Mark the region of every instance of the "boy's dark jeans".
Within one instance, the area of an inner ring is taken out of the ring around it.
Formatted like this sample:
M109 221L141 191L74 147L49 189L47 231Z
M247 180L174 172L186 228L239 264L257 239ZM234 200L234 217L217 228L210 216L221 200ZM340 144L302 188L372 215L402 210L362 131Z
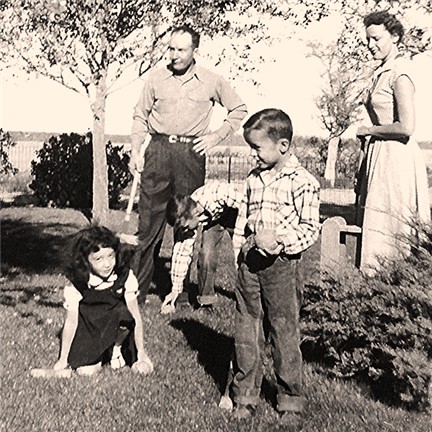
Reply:
M300 345L299 310L302 302L303 284L300 254L287 257L264 257L253 247L244 257L241 253L236 295L237 305L235 324L235 340L236 368L232 388L234 400L237 404L258 405L263 373L263 351L265 339L263 322L268 321L268 339L271 346L277 390L277 410L282 411L302 411L305 399L301 396L302 388L302 360Z

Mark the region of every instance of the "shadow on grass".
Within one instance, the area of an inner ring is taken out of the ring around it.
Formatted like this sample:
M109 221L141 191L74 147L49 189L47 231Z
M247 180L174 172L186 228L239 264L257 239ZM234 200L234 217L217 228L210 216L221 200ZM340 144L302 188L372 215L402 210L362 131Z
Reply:
M171 281L169 265L171 262L171 258L157 257L155 260L155 267L151 285L149 290L149 294L154 294L158 296L160 300L163 300L167 294L171 293Z
M0 291L0 304L9 307L15 307L19 304L26 304L33 300L38 306L44 307L57 308L62 308L64 304L60 301L52 301L53 291L45 287L35 286L33 287L5 288Z
M28 274L38 274L48 271L59 270L67 253L68 248L68 244L72 234L66 235L65 232L72 228L77 228L74 224L54 223L40 223L30 222L20 219L2 219L2 259L3 275L8 274L8 268L12 268L9 273L17 273L16 268L21 270Z
M191 349L198 353L198 362L203 365L205 370L212 378L216 384L222 396L225 392L227 385L231 384L233 377L233 372L230 368L230 361L232 357L234 348L234 338L224 335L193 319L179 319L171 321L170 325L176 329L182 331ZM274 374L269 366L270 363L266 365L267 372L263 378L261 389L261 396L266 400L274 407L276 407L276 390ZM266 357L270 356L267 352Z
M214 330L193 319L178 319L171 321L170 325L176 329L182 331L191 349L198 353L198 360L203 366L205 371L212 377L222 395L224 393L228 377L230 359L234 348L234 342L233 338L217 332Z

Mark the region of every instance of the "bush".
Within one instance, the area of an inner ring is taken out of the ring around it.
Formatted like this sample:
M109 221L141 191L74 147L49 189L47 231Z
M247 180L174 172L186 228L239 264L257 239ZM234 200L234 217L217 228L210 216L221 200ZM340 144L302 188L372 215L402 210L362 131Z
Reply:
M92 155L92 136L90 132L85 135L72 133L58 136L52 136L37 153L38 160L32 161L31 172L34 178L30 185L41 205L45 206L49 205L62 208L68 207L78 209L87 209L92 207L93 160ZM123 150L123 146L113 146L109 141L107 145L108 181L108 190L110 207L118 206L121 192L128 184L131 179L131 175L128 170L129 155Z
M432 333L432 297L429 285L432 273L432 227L425 227L419 242L412 241L412 253L407 259L386 264L375 277L366 277L355 269L342 269L339 275L326 275L320 284L308 287L302 312L304 339L302 348L306 358L324 363L330 375L365 380L369 385L374 395L380 400L414 410L425 411L431 406L427 390L431 383Z
M13 141L9 133L4 131L0 127L0 161L1 159L0 168L0 175L8 175L10 174L15 175L19 170L13 166L9 159L8 149L16 145Z

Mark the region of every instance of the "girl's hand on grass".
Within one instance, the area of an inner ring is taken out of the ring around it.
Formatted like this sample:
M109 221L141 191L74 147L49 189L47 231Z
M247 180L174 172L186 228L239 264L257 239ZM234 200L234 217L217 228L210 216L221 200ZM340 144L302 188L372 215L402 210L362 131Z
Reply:
M167 314L171 313L175 311L175 303L178 297L179 293L177 292L171 292L171 293L167 295L161 307L161 314Z
M133 371L147 375L153 372L154 368L153 364L147 355L145 358L140 359L132 365L132 369Z
M67 360L65 360L59 359L54 365L53 369L57 371L60 370L67 369L68 367L68 365Z

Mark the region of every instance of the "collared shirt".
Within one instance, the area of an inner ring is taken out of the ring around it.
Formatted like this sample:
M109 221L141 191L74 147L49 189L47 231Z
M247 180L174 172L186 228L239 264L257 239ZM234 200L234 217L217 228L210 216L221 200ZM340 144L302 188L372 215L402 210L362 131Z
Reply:
M243 195L243 191L238 190L234 185L228 183L210 182L199 188L191 194L192 199L203 207L208 215L210 220L217 220L222 214L227 207L238 208L242 200ZM180 293L183 289L183 283L188 271L189 266L192 259L194 246L197 236L197 229L191 237L179 242L175 243L172 256L171 271L172 291Z
M201 136L209 133L209 126L213 107L216 102L226 108L228 112L227 116L221 127L216 132L222 140L239 128L242 120L247 114L246 106L227 81L220 76L194 63L185 75L175 75L167 66L150 71L137 104L134 109L131 139L133 145L142 145L147 133L174 134L178 135Z
M233 237L233 245L236 258L247 237L254 234L263 229L275 230L279 240L284 247L280 255L291 255L299 253L307 249L317 240L319 233L319 183L308 171L301 166L295 156L291 156L282 169L262 170L258 168L252 170L246 181L246 193L240 206Z
M64 289L64 301L63 305L66 310L77 310L82 297L81 293L72 285L67 285ZM105 290L111 287L117 279L117 275L113 272L106 281L94 274L90 274L88 284L89 287L96 290ZM130 269L128 277L125 282L125 296L132 298L138 296L138 282L132 270Z

